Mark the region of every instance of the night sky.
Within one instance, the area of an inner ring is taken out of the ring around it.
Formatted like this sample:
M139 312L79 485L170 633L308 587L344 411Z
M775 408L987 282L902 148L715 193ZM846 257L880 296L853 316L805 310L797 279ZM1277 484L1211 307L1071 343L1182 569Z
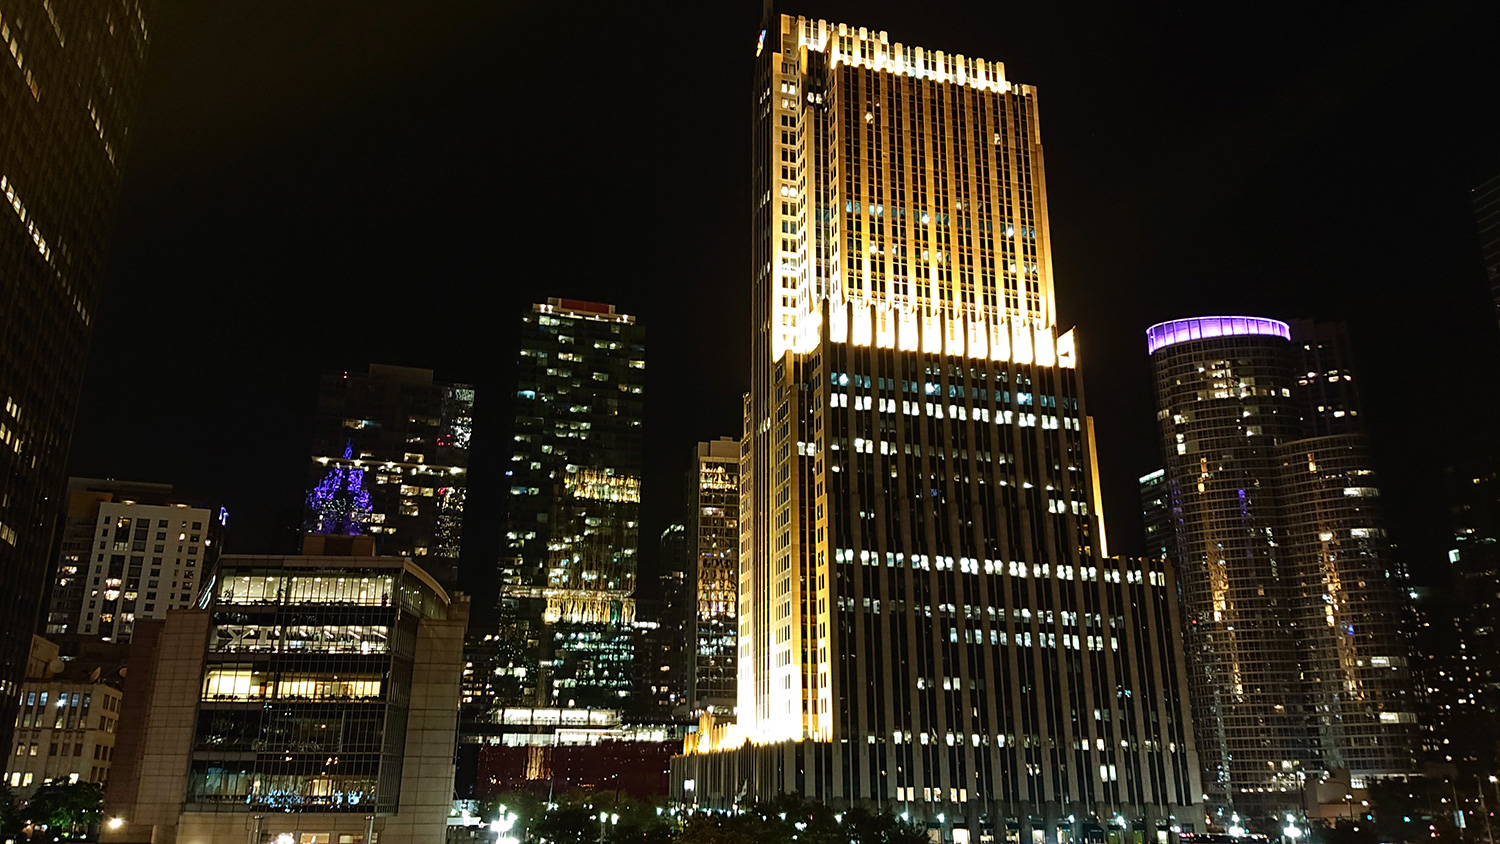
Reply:
M229 551L283 552L302 497L317 375L377 362L426 367L480 391L464 549L470 588L483 594L498 549L517 319L527 304L553 295L613 302L649 325L643 566L654 571L659 531L678 516L691 443L740 432L740 396L748 383L750 74L760 12L756 2L610 3L158 0L143 105L138 115L72 455L72 473L164 482L224 501L231 513ZM1441 467L1485 445L1495 418L1500 340L1481 271L1468 189L1500 171L1500 64L1494 60L1499 4L1285 4L1194 4L1144 11L1117 4L808 1L778 9L888 31L893 41L1004 61L1010 80L1038 85L1061 324L1078 326L1089 410L1096 417L1112 551L1141 550L1135 479L1159 460L1143 329L1165 318L1220 313L1349 320L1368 418L1381 458L1392 533L1419 580L1441 573L1446 528Z

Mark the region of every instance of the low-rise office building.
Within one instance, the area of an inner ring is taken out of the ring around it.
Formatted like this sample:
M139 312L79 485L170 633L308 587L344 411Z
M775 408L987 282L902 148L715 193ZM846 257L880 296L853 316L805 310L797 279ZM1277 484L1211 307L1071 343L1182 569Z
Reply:
M447 594L432 576L407 558L375 557L368 537L310 536L305 557L239 556L222 558L207 609L173 611L165 621L137 625L116 774L106 794L106 841L193 844L226 841L368 844L373 841L442 842L453 789L453 765L468 599Z

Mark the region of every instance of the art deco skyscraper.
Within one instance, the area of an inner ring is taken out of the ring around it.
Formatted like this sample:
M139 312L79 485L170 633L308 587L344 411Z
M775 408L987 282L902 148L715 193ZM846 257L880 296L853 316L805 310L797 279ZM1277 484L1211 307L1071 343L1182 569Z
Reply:
M1280 322L1250 317L1206 317L1161 323L1147 331L1156 387L1175 560L1185 599L1193 709L1207 790L1223 806L1253 811L1300 807L1305 782L1331 769L1348 769L1357 783L1367 777L1411 772L1416 708L1400 625L1404 576L1393 560L1379 513L1379 490L1363 432L1342 328Z
M637 562L645 368L644 327L611 305L552 298L523 315L517 401L509 477L510 493L501 576L501 703L618 706L631 688L631 635Z
M15 712L15 694L25 672L31 634L35 631L55 528L62 513L68 447L102 281L111 220L148 45L150 0L119 0L107 3L48 3L35 0L0 0L0 251L0 606L7 608L0 630L0 711ZM1 718L0 745L8 747L12 721Z
M1008 80L1000 63L893 43L885 33L802 18L772 16L758 40L753 108L752 367L742 466L738 725L720 746L754 745L676 760L678 795L704 805L729 805L747 782L753 798L790 790L827 801L894 807L974 835L1081 835L1116 818L1147 832L1201 823L1171 580L1160 565L1106 557L1074 334L1057 328L1036 91Z

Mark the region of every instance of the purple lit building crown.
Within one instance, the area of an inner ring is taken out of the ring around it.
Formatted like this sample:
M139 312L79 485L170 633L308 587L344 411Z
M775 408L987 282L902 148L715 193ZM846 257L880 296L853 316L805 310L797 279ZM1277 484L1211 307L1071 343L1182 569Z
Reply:
M1154 325L1147 329L1148 353L1153 353L1163 347L1191 340L1238 335L1255 335L1274 336L1290 340L1290 330L1287 323L1272 319L1242 316L1207 316L1172 320Z

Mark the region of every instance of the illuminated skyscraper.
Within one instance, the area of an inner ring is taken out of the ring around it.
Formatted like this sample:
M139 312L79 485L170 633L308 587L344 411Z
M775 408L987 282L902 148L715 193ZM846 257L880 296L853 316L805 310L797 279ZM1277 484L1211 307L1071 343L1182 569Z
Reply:
M371 535L381 555L420 558L423 568L450 589L456 584L462 537L474 397L472 386L435 382L432 370L372 364L367 374L337 373L323 376L318 401L303 523L307 533Z
M101 289L112 216L147 52L150 0L119 0L107 3L44 3L33 0L0 0L0 209L0 604L6 611L0 630L0 711L15 712L15 694L25 672L31 635L35 633L56 525L63 512L67 457L92 328ZM0 718L0 746L8 747L12 720Z
M689 473L688 534L694 602L692 645L694 665L688 699L695 709L711 708L729 714L736 705L738 630L737 625L740 527L739 520L739 473L741 452L738 440L727 438L696 444Z
M1243 317L1208 317L1160 323L1148 331L1166 465L1165 478L1174 534L1172 551L1184 592L1194 719L1207 790L1220 805L1250 811L1300 807L1305 782L1333 769L1348 769L1357 784L1371 777L1411 772L1416 706L1401 628L1405 581L1385 538L1372 459L1358 423L1358 404L1342 329Z
M1081 836L1117 819L1146 835L1201 823L1196 760L1189 736L1173 584L1159 562L1107 558L1074 333L1057 328L1036 90L1007 80L1002 64L894 43L883 32L774 15L758 41L753 108L752 366L742 467L738 724L714 751L676 759L674 785L680 798L712 807L791 790L828 802L891 806L978 838Z
M642 449L642 414L645 373L644 327L611 305L562 299L532 306L522 319L516 414L509 474L510 493L501 581L500 702L568 706L619 706L630 691Z

